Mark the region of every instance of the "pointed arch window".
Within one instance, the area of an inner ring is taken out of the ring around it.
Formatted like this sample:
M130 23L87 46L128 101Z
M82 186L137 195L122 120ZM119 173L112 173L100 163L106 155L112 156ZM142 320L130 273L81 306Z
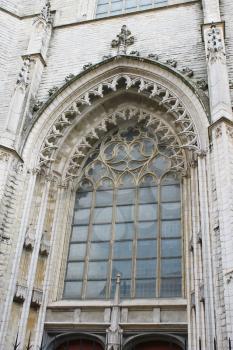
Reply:
M155 135L147 129L131 127L126 127L108 134L89 157L84 165L82 174L76 196L64 291L64 299L107 299L112 297L115 289L115 278L117 274L121 273L121 298L131 298L182 297L182 246L181 223L181 199L179 174L174 171L171 147L167 147L159 138L163 136Z
M138 11L146 10L147 9L151 9L168 3L168 0L97 0L96 18L111 16Z

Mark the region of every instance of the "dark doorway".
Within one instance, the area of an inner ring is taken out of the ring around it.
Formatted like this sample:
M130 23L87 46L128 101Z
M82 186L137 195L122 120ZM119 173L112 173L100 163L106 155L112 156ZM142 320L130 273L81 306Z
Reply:
M176 344L175 344L172 342L161 341L157 340L159 341L152 341L150 342L137 344L135 347L135 350L182 350L182 348Z
M94 341L90 340L76 339L78 340L68 340L66 341L62 344L57 347L56 348L55 346L56 350L103 350L102 346L98 343Z

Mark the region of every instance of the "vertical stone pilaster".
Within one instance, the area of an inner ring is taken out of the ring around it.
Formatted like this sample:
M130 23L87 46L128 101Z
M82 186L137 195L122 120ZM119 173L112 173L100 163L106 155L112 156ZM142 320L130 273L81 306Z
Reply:
M207 157L210 155L200 155L198 158L198 180L199 196L200 224L200 228L202 237L203 253L203 277L205 288L204 293L206 309L205 308L206 342L206 349L210 350L214 348L214 344L215 330L216 329L215 322L214 302L213 279L212 249L210 231L210 222L209 201L208 194L209 190L208 179L207 173L208 175Z
M55 259L57 247L58 242L60 242L58 238L59 232L60 222L60 218L62 218L65 210L64 203L66 200L69 191L65 185L66 184L59 184L55 187L57 187L57 196L52 227L51 236L51 243L50 241L51 248L49 256L47 262L45 277L44 282L42 303L39 312L36 331L35 332L34 347L36 349L40 347L43 335L44 328L44 324L46 313L46 309L48 304L49 298L49 294L54 274L53 268L56 266L56 259Z
M40 205L39 212L36 225L35 234L35 241L34 248L32 254L29 268L28 272L27 287L27 295L23 306L19 328L19 336L20 350L23 350L26 332L26 330L31 303L32 296L33 290L38 258L45 220L50 184L52 180L51 176L46 176L44 180L43 189Z
M225 46L224 39L224 22L219 22L217 23L205 24L203 27L203 33L205 44L207 63L208 80L210 103L211 116L212 122L214 122L223 117L233 121L230 93L228 74L226 60Z
M219 4L219 0L202 0L204 15L204 19L205 23L219 22L220 20L220 13Z
M221 280L216 282L223 287L221 295L219 295L219 301L220 305L224 305L224 309L225 314L218 315L222 330L220 330L227 344L228 337L229 338L233 339L233 290L227 276L233 269L232 255L233 247L233 190L232 186L233 174L233 125L227 119L222 119L212 125L210 129L213 141L213 168L216 184L216 189L218 213L218 218L219 222L214 225L215 234L219 240L219 246L221 258L220 264L215 268L222 269L222 274L216 270L220 279ZM222 346L218 338L219 347Z
M25 191L26 193L24 201L20 225L19 224L19 228L14 228L13 232L17 232L15 239L16 244L12 252L13 260L11 264L11 273L9 282L6 289L7 291L6 299L4 301L4 306L1 312L0 318L1 322L0 333L0 348L4 348L4 345L7 340L6 337L12 304L13 299L16 285L22 251L26 232L28 223L29 216L33 195L35 185L36 177L36 172L32 171L25 176L24 182L24 186L26 186Z

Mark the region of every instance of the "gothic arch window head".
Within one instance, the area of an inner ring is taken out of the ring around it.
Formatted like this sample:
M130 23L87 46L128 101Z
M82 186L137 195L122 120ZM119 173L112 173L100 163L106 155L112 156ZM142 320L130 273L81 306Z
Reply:
M97 0L96 18L118 15L125 13L127 13L149 9L155 8L155 7L167 4L168 0Z
M163 142L163 134L155 133L151 130L140 125L136 127L125 124L120 129L116 128L105 136L94 151L89 155L84 164L76 195L64 290L64 299L105 299L112 298L115 290L115 279L117 274L121 273L121 298L130 298L182 297L182 248L180 174L174 170L174 156L171 146Z

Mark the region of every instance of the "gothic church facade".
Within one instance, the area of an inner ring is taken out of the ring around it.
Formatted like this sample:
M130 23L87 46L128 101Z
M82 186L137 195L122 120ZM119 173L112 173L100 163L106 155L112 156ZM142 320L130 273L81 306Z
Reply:
M233 118L232 112L233 90L233 5L231 0L0 0L0 267L0 349L94 350L229 350L233 348Z

